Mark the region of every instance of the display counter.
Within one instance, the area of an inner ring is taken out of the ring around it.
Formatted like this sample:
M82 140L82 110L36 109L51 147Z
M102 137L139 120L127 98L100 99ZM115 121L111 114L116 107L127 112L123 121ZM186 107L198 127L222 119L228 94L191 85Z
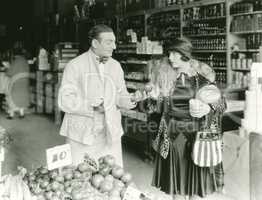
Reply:
M225 190L227 195L235 199L239 200L258 199L262 199L262 193L261 189L262 185L262 169L261 167L262 163L262 159L261 155L262 151L262 134L256 133L248 133L242 129L239 130L224 132L224 153L223 157L225 176Z
M243 200L248 200L249 198L249 142L249 138L240 137L238 129L237 130L224 132L223 138L224 144L223 161L225 177L225 190L226 194L230 196L234 199Z

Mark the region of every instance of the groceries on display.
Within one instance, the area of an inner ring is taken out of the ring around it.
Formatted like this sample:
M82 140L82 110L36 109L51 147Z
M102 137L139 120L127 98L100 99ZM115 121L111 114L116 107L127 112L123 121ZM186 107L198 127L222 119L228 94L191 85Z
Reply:
M0 197L4 198L4 200L123 200L156 200L160 199L152 194L143 193L139 190L132 179L132 175L116 164L114 156L108 155L104 156L98 159L98 161L95 160L86 155L83 162L76 166L68 166L58 169L49 170L45 167L40 167L33 171L29 172L24 168L18 166L18 174L14 176L10 175L6 175L0 178ZM163 197L162 200L167 199Z
M63 70L68 62L72 59L76 57L79 53L79 44L77 43L67 42L63 42L65 43L58 43L55 48L55 51L53 55L53 60L54 70Z

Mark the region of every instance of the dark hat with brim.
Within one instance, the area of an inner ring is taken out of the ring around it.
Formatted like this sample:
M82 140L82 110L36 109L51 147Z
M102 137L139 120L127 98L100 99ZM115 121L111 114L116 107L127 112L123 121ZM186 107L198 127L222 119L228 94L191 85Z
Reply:
M168 52L172 52L173 51L178 52L182 55L188 58L191 58L192 49L192 45L190 41L185 38L179 38L177 39L171 44L167 46L167 50Z

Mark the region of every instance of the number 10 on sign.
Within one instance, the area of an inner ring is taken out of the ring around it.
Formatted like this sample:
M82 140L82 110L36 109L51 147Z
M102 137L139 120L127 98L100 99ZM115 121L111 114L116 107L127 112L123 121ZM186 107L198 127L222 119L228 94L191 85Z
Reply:
M50 170L63 167L68 165L72 164L72 162L71 149L69 144L64 144L66 145L62 145L51 148L46 150L47 160L47 165L49 170Z

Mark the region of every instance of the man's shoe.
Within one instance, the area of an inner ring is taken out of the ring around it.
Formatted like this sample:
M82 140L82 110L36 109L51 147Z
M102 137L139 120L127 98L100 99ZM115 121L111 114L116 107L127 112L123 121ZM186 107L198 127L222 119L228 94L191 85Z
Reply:
M6 118L10 120L13 119L13 116L9 115L6 117Z

